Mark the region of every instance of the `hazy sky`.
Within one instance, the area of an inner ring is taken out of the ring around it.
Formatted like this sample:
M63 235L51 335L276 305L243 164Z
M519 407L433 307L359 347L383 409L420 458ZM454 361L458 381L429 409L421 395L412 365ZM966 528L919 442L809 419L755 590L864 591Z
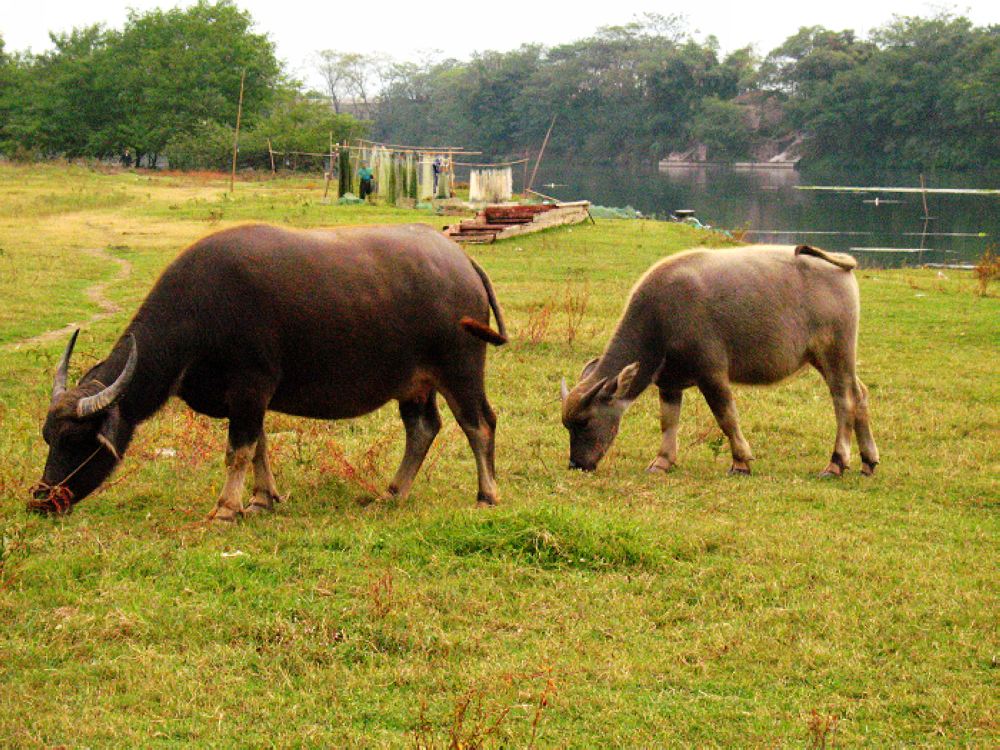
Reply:
M626 23L643 12L681 13L699 39L714 33L725 52L753 43L764 54L804 25L822 25L835 30L850 28L861 34L890 20L893 14L929 16L944 8L967 16L980 25L1000 23L1000 3L995 0L973 0L956 4L914 2L910 0L836 0L826 3L709 0L681 3L622 0L601 3L510 0L483 2L430 3L417 0L390 0L316 3L303 0L237 0L237 4L251 13L260 32L268 33L276 44L278 54L300 78L311 78L309 56L317 50L380 51L398 59L418 59L424 51L439 50L449 56L464 58L473 52L489 49L508 50L529 42L551 45L583 38L600 26ZM8 51L30 49L38 53L50 47L48 33L99 22L121 28L129 6L141 10L192 4L183 0L36 0L32 2L1 0L0 31Z

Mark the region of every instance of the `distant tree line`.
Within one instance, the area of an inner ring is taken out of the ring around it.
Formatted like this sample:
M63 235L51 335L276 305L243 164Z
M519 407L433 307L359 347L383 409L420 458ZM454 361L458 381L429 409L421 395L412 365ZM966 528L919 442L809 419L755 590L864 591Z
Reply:
M143 13L131 10L121 31L95 25L52 36L53 49L41 54L7 53L0 38L0 152L12 158L81 157L139 160L152 165L165 155L176 168L225 168L230 164L241 79L245 74L240 164L264 167L269 161L266 142L270 137L276 150L326 152L332 132L335 141L365 132L365 126L351 117L337 116L326 103L302 95L297 84L284 75L269 37L254 31L252 17L229 0L201 0L186 9L156 10Z
M798 133L805 137L800 148L804 158L833 165L966 168L1000 163L1000 26L976 27L964 17L899 18L862 40L851 31L834 32L820 27L803 28L762 59L748 47L720 57L714 37L700 43L685 32L678 19L649 15L631 24L601 29L590 38L555 47L526 46L507 53L484 52L467 61L448 60L423 64L402 63L388 66L375 122L376 137L407 142L456 141L496 156L511 156L539 144L553 115L558 119L549 148L564 157L593 162L649 162L703 143L710 161L771 156Z
M122 30L93 26L52 37L54 49L38 55L6 51L0 37L0 152L12 158L79 157L115 158L127 149L150 165L163 155L177 168L225 168L230 160L241 72L246 73L240 165L268 166L267 140L279 151L326 152L330 142L367 134L388 142L428 145L460 145L484 152L486 158L515 157L538 147L553 116L557 120L549 147L552 156L594 163L653 163L673 152L687 152L719 161L768 158L792 144L805 159L830 165L917 168L1000 167L1000 26L978 27L962 16L900 17L862 39L853 32L804 27L763 58L747 47L722 56L716 39L695 40L676 16L645 15L629 24L602 28L586 39L553 47L529 45L507 52L481 52L466 60L394 61L387 56L326 50L315 53L314 68L325 90L310 93L284 73L267 36L254 31L252 17L229 0L201 0L186 9L131 11Z

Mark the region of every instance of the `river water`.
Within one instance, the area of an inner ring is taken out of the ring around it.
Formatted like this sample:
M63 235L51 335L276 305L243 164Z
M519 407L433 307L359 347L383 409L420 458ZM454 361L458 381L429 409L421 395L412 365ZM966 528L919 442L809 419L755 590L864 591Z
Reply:
M964 173L935 173L924 176L929 193L831 191L803 189L812 186L864 186L920 188L919 173L826 173L792 170L736 170L728 167L676 168L665 171L636 172L619 167L599 168L554 164L542 165L534 184L536 190L563 200L586 199L597 205L634 208L647 215L665 218L676 209L693 209L701 223L732 231L744 231L747 242L813 245L852 253L863 265L887 267L928 263L974 264L988 247L997 252L1000 247L1000 195L935 193L935 189L1000 189L1000 172ZM925 219L924 197L930 219Z

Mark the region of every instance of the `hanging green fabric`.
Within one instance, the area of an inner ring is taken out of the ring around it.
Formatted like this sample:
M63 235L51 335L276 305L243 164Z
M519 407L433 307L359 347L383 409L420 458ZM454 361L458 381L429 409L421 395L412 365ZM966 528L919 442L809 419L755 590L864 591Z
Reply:
M344 146L340 148L339 161L338 195L343 196L352 191L353 184L350 151L348 147Z
M394 158L390 156L386 159L387 167L386 171L387 175L387 181L383 195L386 201L390 205L396 205L397 201L397 171Z
M396 173L396 191L397 201L406 197L406 174L405 165L402 154L397 154L394 159L394 166Z
M390 183L392 171L391 158L391 154L384 146L377 149L377 160L378 166L377 173L377 191L380 196L387 199L390 193L394 192L394 185L392 186L393 190L390 192Z
M445 165L442 164L441 169L438 175L438 188L436 197L439 199L446 199L450 197L450 173L445 170Z
M418 181L416 163L413 152L409 152L407 155L406 167L407 175L407 197L411 199L416 200L418 196Z

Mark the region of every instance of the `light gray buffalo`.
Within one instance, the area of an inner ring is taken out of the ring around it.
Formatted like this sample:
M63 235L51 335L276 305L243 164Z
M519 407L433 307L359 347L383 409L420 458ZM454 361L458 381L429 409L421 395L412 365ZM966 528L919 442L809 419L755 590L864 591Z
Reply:
M864 474L873 475L880 456L869 425L867 390L855 373L856 345L860 306L853 257L801 245L795 248L767 247L686 251L658 262L634 286L622 317L603 354L585 365L579 383L571 390L562 382L562 421L570 433L570 468L593 471L615 438L624 410L653 382L660 392L662 444L648 471L667 472L677 461L677 434L683 390L695 385L701 391L731 446L733 474L750 474L751 449L740 428L730 383L771 384L788 377L809 363L819 371L831 391L837 425L833 455L823 475L840 476L849 467L852 429L857 436Z

